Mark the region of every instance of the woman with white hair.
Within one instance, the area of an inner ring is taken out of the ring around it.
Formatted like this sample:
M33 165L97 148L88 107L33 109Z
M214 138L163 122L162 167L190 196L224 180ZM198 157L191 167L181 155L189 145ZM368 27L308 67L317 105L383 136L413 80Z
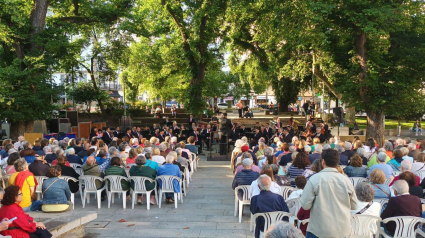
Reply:
M237 155L242 152L241 148L244 144L243 140L239 139L237 141L236 139L234 150L233 148L231 159L231 163L230 167L233 171L234 167L234 160L235 160Z
M365 182L361 182L356 185L355 190L358 202L357 205L357 209L353 210L351 210L351 214L353 215L358 214L366 215L370 215L378 217L380 216L381 206L381 204L373 201L375 194L374 189L371 184Z

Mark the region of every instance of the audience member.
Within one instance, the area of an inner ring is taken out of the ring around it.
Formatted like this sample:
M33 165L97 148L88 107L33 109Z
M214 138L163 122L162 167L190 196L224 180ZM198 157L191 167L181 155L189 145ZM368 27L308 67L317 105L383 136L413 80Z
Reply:
M182 176L180 170L178 166L173 164L174 160L174 156L170 155L167 155L166 160L166 164L160 166L158 170L157 176L168 175L179 177L181 180ZM180 186L179 182L177 180L173 180L174 191L175 193L179 193L181 189ZM173 193L165 193L166 198L168 203L174 203L174 198ZM159 182L159 186L162 186L162 183L160 179Z
M241 160L242 161L247 158L252 160L252 154L248 153L249 152L245 152L240 156L242 157ZM242 162L238 164L237 164L235 172L235 175L244 169L244 167L242 163ZM252 163L251 170L259 173L260 173L260 169L257 165L253 164Z
M386 155L386 152L384 148L380 148L372 154L367 164L368 168L372 168L370 167L372 166L379 163L378 158L378 154L381 153L385 153ZM385 160L384 162L385 164L392 159L387 155Z
M375 164L370 167L369 172L369 176L375 169L379 169L385 174L386 178L390 178L393 177L393 167L389 165L386 161L387 161L387 154L382 152L379 152L377 156L377 160L378 164Z
M421 152L416 156L415 162L412 165L411 171L416 172L421 171L425 171L425 153Z
M350 159L350 165L345 168L344 169L344 173L349 177L367 177L367 170L362 164L362 159L358 154L354 154Z
M114 175L116 175L121 176L126 178L128 177L126 171L121 166L121 159L118 157L114 157L111 159L111 163L109 167L105 171L105 176ZM127 191L127 200L130 200L129 181L122 179L121 182L121 187L123 191ZM110 188L109 183L107 189L110 190Z
M35 161L29 165L29 171L35 176L47 176L47 171L48 173L49 166L45 160L44 161L44 156L40 156L41 153L45 154L44 153L43 151L37 151L35 155Z
M160 165L161 165L165 163L165 159L164 157L160 155L160 149L158 148L153 148L152 155L152 161L157 162L159 166Z
M66 166L66 158L63 154L62 156L59 156L57 160L57 164L61 167L61 175L64 176L68 176L76 179L78 181L76 182L75 182L71 180L68 181L69 187L72 193L77 193L75 192L79 191L79 175L72 167Z
M58 165L54 165L56 166L49 167L47 175L48 179L44 180L42 185L43 201L42 210L45 212L61 212L73 210L73 205L71 201L70 202L71 196L71 192L68 184L66 180L60 179L61 175L61 167Z
M308 155L308 160L309 158L310 163L312 163L316 160L320 160L321 159L322 145L320 144L316 144L314 148L314 153Z
M241 185L251 185L251 183L259 177L259 173L252 170L251 167L253 163L252 159L246 158L243 161L243 165L244 169L240 171L240 172L236 174L233 180L232 187L233 190L237 187ZM240 200L243 198L243 193L240 189L238 192L238 196Z
M372 202L375 196L373 187L369 183L363 182L361 182L356 185L355 190L358 201L358 203L357 209L350 210L352 215L358 214L369 215L379 217L381 209L381 204L376 202Z
M271 181L270 191L276 194L281 194L281 190L280 186L276 183L274 181L273 170L270 165L267 164L263 166L263 167L261 170L260 175L264 175L262 174L268 175L271 179L272 183ZM256 196L256 195L260 194L260 190L256 179L251 183L250 190L250 197Z
M391 191L388 185L385 184L385 183L387 179L384 173L381 169L377 168L372 171L369 175L369 180L371 184L374 189L374 194L375 194L374 198L379 199L387 199L391 197Z
M409 187L409 194L412 195L416 196L420 198L423 198L423 191L422 187L416 185L417 181L416 183L417 178L416 177L413 173L407 171L400 174L399 177L400 180L404 180L408 183Z
M155 181L156 176L157 172L156 170L148 166L146 166L147 161L145 156L141 155L140 155L136 157L135 163L136 165L131 167L129 172L130 176L140 176L149 178ZM155 203L155 183L154 183L147 181L145 182L146 190L148 191L153 190L151 194L150 201L150 202L153 206ZM140 194L138 197L137 203L139 204L143 204L142 197ZM134 183L135 182L131 181L131 188L134 189Z
M400 165L401 170L402 174L404 172L410 172L411 170L412 163L408 160L403 160ZM394 183L395 181L399 180L399 175L397 176L395 176L391 183L389 184L390 188ZM415 174L416 180L415 186L419 186L420 182L420 177L416 175Z
M395 157L386 163L391 166L393 170L398 171L402 170L401 169L401 163L403 160L403 154L401 150L399 149L395 149L393 152L394 156Z
M70 163L74 163L82 165L83 164L82 159L78 156L74 154L76 153L74 148L70 148L66 150L67 157L67 161Z
M303 234L291 224L287 222L277 222L269 227L268 231L265 234L264 238L304 238Z
M279 166L275 164L271 164L272 170L273 168L274 181L280 186L289 186L291 185L289 180L287 176L278 175L280 166Z
M310 161L308 159L308 155L303 152L297 154L292 164L289 168L288 171L288 175L289 175L291 179L294 179L298 176L302 175L303 173L306 169L310 169L311 165Z
M298 190L293 191L286 200L288 201L293 199L297 199L301 197L303 190L307 182L306 178L303 176L298 176L295 178L295 182L296 188Z

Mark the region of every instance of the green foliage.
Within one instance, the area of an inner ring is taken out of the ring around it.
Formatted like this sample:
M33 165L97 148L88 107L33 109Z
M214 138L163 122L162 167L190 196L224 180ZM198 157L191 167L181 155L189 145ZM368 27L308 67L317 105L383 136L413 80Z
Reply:
M104 101L109 99L110 98L109 94L105 91L103 90L95 89L91 83L83 82L79 82L79 83L74 86L75 87L70 87L67 91L69 98L71 98L75 103L82 104L86 104L86 108L88 111L89 114L90 112L90 106L92 102L92 101L99 100Z

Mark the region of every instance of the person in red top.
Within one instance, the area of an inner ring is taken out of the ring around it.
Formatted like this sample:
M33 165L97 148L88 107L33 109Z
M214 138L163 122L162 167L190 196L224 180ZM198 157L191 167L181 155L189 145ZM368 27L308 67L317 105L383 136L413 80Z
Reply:
M310 218L310 210L305 210L301 207L299 211L298 212L297 217L300 221L305 220ZM308 222L304 224L301 223L300 225L300 229L304 235L306 235L307 225L308 227Z
M24 212L22 208L19 205L22 199L22 192L18 186L12 185L5 189L5 193L2 201L2 205L3 205L0 209L0 220L6 219L17 218L9 224L8 229L0 232L1 235L6 236L16 237L31 238L49 238L53 235L48 231L43 223L34 221L34 219Z

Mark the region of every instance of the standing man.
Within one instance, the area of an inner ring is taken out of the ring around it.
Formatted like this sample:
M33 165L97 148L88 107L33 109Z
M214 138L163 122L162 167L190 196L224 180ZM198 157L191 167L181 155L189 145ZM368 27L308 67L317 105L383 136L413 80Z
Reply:
M236 105L236 106L238 109L239 118L243 118L242 113L243 106L242 101L243 100L239 100L239 101Z
M226 155L227 153L227 142L232 128L232 124L230 119L227 119L227 113L223 113L221 118L220 121L220 130L221 134L220 143L220 155Z
M119 137L120 131L120 127L116 127L115 131L113 133L114 137Z
M196 123L194 117L193 119L193 115L191 113L190 115L187 122L189 127L192 126L192 123Z
M321 162L324 169L310 178L307 183L303 191L300 202L303 209L307 211L311 209L309 225L308 225L306 238L327 237L346 237L350 235L351 229L350 216L350 211L357 209L357 199L354 188L348 177L338 172L336 168L340 159L339 154L336 150L330 149L322 151L322 157Z

